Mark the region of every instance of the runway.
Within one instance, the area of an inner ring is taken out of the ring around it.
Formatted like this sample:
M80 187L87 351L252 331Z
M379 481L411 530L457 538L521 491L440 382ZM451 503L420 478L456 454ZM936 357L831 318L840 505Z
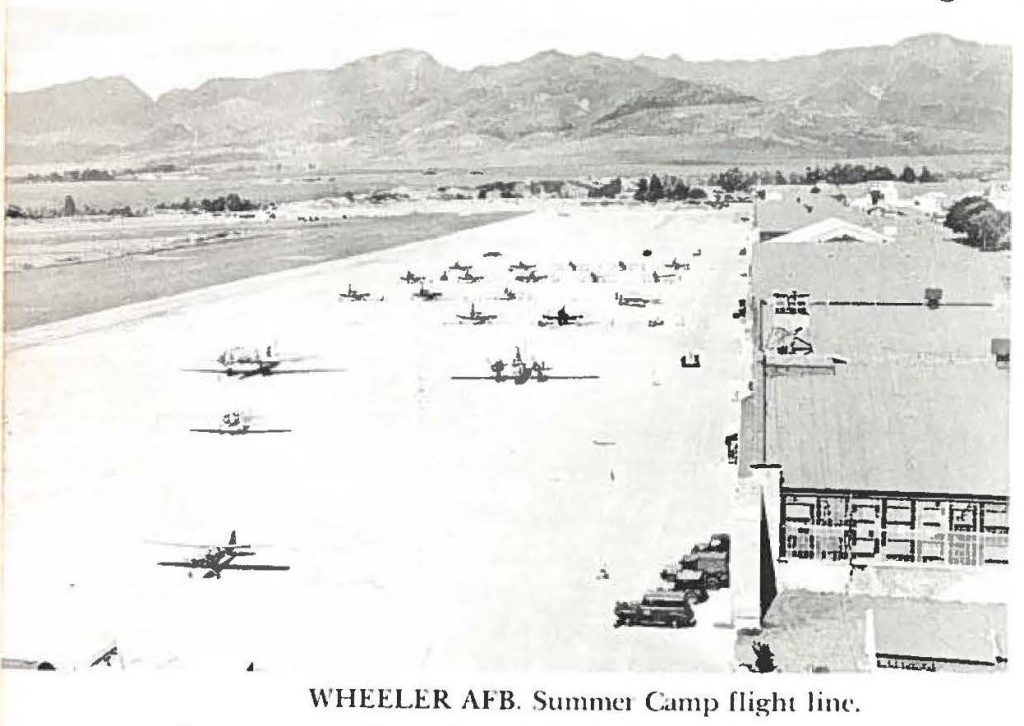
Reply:
M727 670L732 656L733 631L713 625L727 616L728 590L696 608L698 626L691 630L613 629L612 605L656 586L661 567L727 524L735 468L726 463L724 436L738 430L738 392L746 386L741 324L730 315L743 295L750 228L728 210L553 207L426 241L153 301L141 315L124 308L25 331L7 361L5 655L77 664L116 641L126 668L244 669L249 662L270 671L335 668L522 670ZM188 579L183 570L155 567L157 560L195 555L147 541L223 543L232 529L257 549L253 561L291 565L290 572L226 572L221 580ZM233 345L274 346L284 355L304 356L294 365L345 369L338 372L238 380L181 370L202 366ZM598 375L597 380L531 382L453 381L451 375L488 375L497 357L509 363L518 345L525 360L544 360L552 375ZM252 413L262 425L292 429L287 435L222 437L190 433L234 410ZM540 327L537 321L564 306L586 325ZM516 282L507 267L522 259L548 278L535 283ZM425 277L440 300L416 300L417 285L399 281L408 270ZM438 279L457 260L485 279L475 283ZM471 305L498 318L488 325L458 324ZM661 300L644 308L619 306L615 293ZM692 268L655 283L673 257ZM371 298L359 303L338 298L349 284ZM680 355L700 353L702 368L681 369ZM498 300L507 286L518 299Z

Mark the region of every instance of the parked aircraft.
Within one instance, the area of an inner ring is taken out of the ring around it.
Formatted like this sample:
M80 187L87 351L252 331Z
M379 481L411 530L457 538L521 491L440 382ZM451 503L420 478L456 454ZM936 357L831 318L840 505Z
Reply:
M232 531L227 545L177 545L188 547L208 548L206 554L198 558L192 558L182 561L164 561L156 563L161 566L186 568L192 570L207 570L202 578L207 579L213 578L220 579L223 571L228 570L273 571L282 571L289 570L290 566L282 565L238 564L234 560L243 557L250 557L256 554L249 545L239 545L237 541L236 532ZM193 573L189 572L190 578Z

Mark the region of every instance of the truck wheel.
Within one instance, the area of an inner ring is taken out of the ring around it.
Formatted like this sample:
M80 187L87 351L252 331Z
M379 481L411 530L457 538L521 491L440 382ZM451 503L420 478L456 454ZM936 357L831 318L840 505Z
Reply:
M680 619L676 618L674 618L671 623L671 626L676 629L678 629L682 627L682 623Z

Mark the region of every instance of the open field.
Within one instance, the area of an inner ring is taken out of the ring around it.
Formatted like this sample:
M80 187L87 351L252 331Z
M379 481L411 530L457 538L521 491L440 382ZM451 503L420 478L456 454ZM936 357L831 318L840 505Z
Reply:
M696 608L698 626L692 630L612 629L612 606L658 584L658 570L714 531L727 529L734 468L726 463L723 437L738 429L738 393L745 385L741 324L729 318L748 281L742 277L751 230L735 211L556 207L424 241L9 333L6 474L5 655L81 664L116 640L127 667L244 669L250 661L267 670L321 669L628 670L726 670L733 659L733 632L713 625L728 618L728 590ZM254 562L290 564L290 572L225 572L222 580L188 579L182 570L154 566L157 561L196 554L146 541L221 543L232 529L258 549ZM180 370L206 364L227 346L272 344L286 354L308 355L307 365L345 368L344 372L238 380ZM552 374L597 374L598 380L504 383L450 380L451 375L487 375L489 360L510 360L516 346L552 367ZM251 411L263 425L291 428L289 435L224 437L191 433L231 410ZM398 277L408 270L427 275L443 299L424 303ZM582 327L539 327L537 320L562 306L586 316ZM485 278L476 284L437 278L457 259ZM506 268L518 259L537 264L542 282L520 284ZM693 269L655 284L651 277L675 256ZM490 325L457 325L471 304L499 318ZM616 305L615 292L661 299L645 309ZM384 301L348 302L337 297L349 284ZM702 368L681 369L680 355L699 352ZM496 300L507 285L520 295L515 301Z
M173 215L136 219L72 219L14 224L9 227L5 274L6 299L5 326L9 331L115 307L258 275L355 255L507 218L509 213L494 212L482 214L410 214L398 216L337 218L311 224L291 220L269 221L207 216Z
M938 173L976 171L1007 179L1009 162L1005 155L989 154L845 158L832 156L751 156L745 153L705 153L673 139L659 139L656 145L647 140L610 137L579 143L565 143L553 148L548 156L559 162L539 165L536 148L512 149L495 158L466 158L453 165L451 159L423 160L416 166L406 163L404 168L353 168L350 163L324 161L315 172L304 173L296 168L281 172L269 165L224 165L199 169L199 173L148 179L128 179L113 181L7 184L7 202L28 209L63 209L65 195L72 195L80 209L89 206L106 209L128 205L134 209L153 208L158 204L217 197L234 192L257 203L301 201L399 187L430 191L442 186L474 186L497 180L584 179L620 176L634 179L654 173L675 175L696 183L733 166L746 170L801 172L808 166L829 167L838 162L888 166L898 174L907 163L919 171L923 164ZM10 177L33 171L44 174L54 170L87 166L77 165L42 165L25 169L11 168ZM100 160L94 166L107 168ZM423 174L429 167L435 173Z

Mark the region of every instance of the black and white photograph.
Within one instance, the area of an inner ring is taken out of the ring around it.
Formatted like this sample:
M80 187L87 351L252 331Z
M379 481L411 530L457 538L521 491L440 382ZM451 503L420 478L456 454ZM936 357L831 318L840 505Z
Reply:
M45 692L50 682L120 694L132 678L265 683L305 678L287 697L298 717L372 718L408 707L441 718L583 718L682 718L838 718L867 708L841 696L838 678L860 673L856 688L938 694L952 682L1009 694L1011 564L1010 489L1020 442L1011 405L1014 3L1000 0L648 2L199 2L7 1L5 21L2 592L0 649L12 723L33 722L33 703L14 686ZM207 723L185 692L172 720L152 703L137 723ZM516 673L532 686L512 689L499 676ZM281 724L265 710L238 720Z

